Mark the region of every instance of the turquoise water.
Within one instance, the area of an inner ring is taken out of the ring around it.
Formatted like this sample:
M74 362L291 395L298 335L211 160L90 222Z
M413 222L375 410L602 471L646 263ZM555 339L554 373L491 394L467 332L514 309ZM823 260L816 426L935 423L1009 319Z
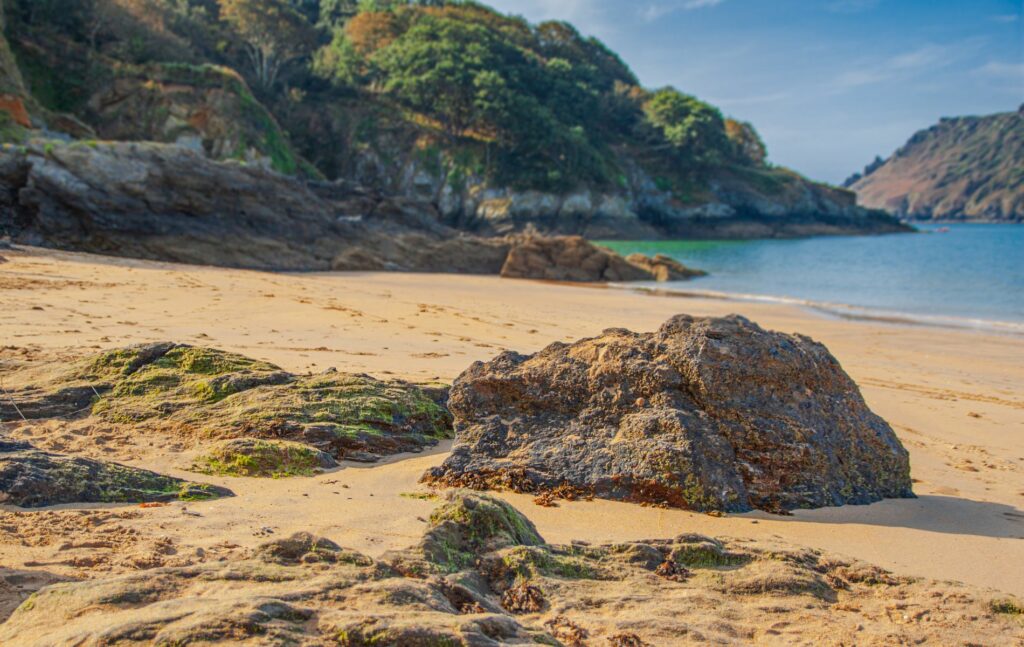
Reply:
M980 224L948 225L948 233L938 233L939 226L921 225L922 233L858 237L824 237L794 240L612 242L602 243L623 253L666 254L690 266L709 271L709 276L686 282L659 284L669 290L737 294L750 298L796 302L855 316L890 316L976 326L993 326L1024 331L1024 225Z

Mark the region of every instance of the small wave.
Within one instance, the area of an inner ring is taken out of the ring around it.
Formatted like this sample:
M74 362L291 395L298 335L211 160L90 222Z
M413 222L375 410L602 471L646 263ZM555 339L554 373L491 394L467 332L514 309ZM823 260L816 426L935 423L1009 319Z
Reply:
M850 320L911 325L919 325L1024 335L1024 323L941 315L928 315L882 310L842 303L812 300L785 296L728 292L694 289L677 289L651 285L612 284L611 287L636 291L658 296L711 299L731 301L769 303L796 306L810 309L829 315Z

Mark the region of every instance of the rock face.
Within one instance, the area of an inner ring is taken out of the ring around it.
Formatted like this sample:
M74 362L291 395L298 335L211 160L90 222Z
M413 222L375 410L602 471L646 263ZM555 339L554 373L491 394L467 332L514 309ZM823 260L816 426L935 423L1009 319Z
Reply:
M0 440L0 503L30 508L71 503L138 503L155 501L208 499L232 494L225 489L189 482L148 471L112 463L39 451L24 443Z
M878 568L804 549L745 541L722 541L698 535L601 546L546 544L524 516L502 500L459 492L430 515L429 524L417 546L375 560L305 532L261 545L241 559L178 567L165 567L98 579L49 585L29 597L0 628L0 643L7 645L138 645L233 644L361 647L366 645L492 647L503 645L608 645L619 647L736 642L766 635L765 627L781 627L779 617L799 619L782 637L785 642L856 644L1014 644L1020 626L984 593L960 586L900 578ZM892 609L898 605L927 614L928 622L893 622Z
M936 125L917 133L889 159L869 165L864 172L849 178L848 184L864 204L890 211L902 217L922 220L1024 222L1024 174L1019 172L1024 165L1024 105L1018 111L979 117L945 118Z
M859 206L854 192L809 181L789 171L751 171L742 176L723 170L713 171L706 194L694 202L682 202L672 192L659 187L659 182L628 156L617 161L624 170L624 186L613 189L582 186L574 191L558 193L510 188L481 177L469 177L464 187L455 191L433 168L439 166L390 152L387 156L393 166L381 166L376 154L359 151L345 151L352 154L373 156L358 165L364 172L353 175L360 182L391 193L424 199L439 196L438 209L446 224L481 235L500 235L531 230L551 235L581 235L594 240L705 239L740 239L905 232L911 230L884 211Z
M912 497L908 455L889 426L868 409L857 387L825 347L805 337L768 332L742 317L698 319L680 314L649 335L615 329L570 345L557 343L530 357L508 352L487 363L475 363L454 382L448 406L455 417L456 440L451 457L425 475L425 481L438 484L590 496L661 504L698 510L781 510L873 502L888 497Z
M9 402L0 403L0 422L73 415L94 415L108 424L143 426L186 440L199 441L243 439L286 440L300 443L318 466L321 451L335 458L372 462L387 454L420 450L451 436L451 417L431 391L405 382L377 380L369 376L330 371L310 376L294 376L270 364L220 350L163 342L111 350L73 362L30 367L3 375L5 387L20 409L20 415ZM225 469L242 460L241 468L261 461L238 459L243 448L236 445L232 459L221 453L214 456ZM273 476L274 468L259 470L254 475Z
M17 242L137 258L268 270L411 271L498 274L507 266L507 276L587 281L654 279L654 273L577 238L483 238L458 232L442 224L436 209L425 201L382 197L346 184L309 182L282 175L261 166L211 161L198 152L177 146L156 144L79 144L38 145L0 150L0 234L11 234ZM540 256L526 250L544 249ZM509 263L510 250L517 255Z

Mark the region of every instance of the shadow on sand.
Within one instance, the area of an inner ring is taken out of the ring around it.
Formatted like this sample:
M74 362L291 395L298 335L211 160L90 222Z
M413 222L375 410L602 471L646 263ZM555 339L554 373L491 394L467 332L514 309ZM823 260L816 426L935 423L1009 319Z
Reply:
M1024 511L1009 505L940 495L924 495L914 499L892 499L865 506L849 506L811 510L796 510L793 516L784 517L769 515L765 517L777 521L807 522L831 524L852 524L887 527L900 527L940 533L982 536L987 537L1024 539Z

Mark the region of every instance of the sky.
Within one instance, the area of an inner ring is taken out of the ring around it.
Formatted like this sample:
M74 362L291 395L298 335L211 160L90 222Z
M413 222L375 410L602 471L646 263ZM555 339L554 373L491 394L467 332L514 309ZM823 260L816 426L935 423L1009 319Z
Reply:
M567 19L585 34L596 36L622 57L646 87L672 86L716 105L728 116L752 122L768 145L770 161L796 170L814 179L838 183L880 155L887 158L915 132L947 116L978 115L1015 110L1024 102L1024 0L484 0L496 9L534 21Z

